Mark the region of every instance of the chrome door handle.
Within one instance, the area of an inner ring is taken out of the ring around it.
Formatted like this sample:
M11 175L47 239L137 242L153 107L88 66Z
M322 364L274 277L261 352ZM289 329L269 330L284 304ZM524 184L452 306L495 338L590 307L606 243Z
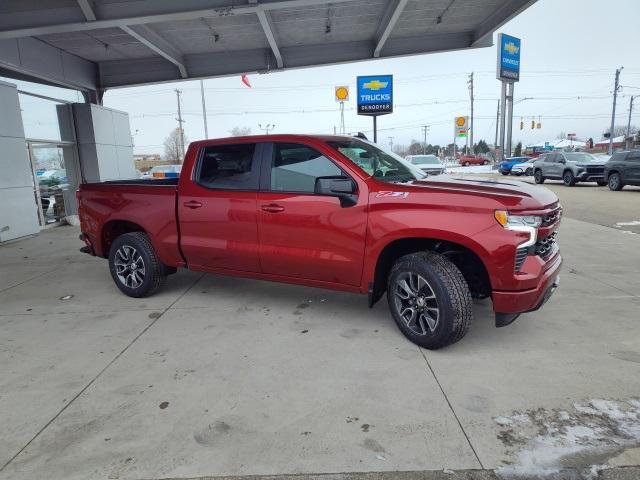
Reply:
M281 206L276 204L269 204L265 205L262 205L261 209L266 212L273 213L278 213L284 211L284 207Z
M183 205L188 208L194 209L202 207L202 203L197 201L186 201L188 202L184 202Z

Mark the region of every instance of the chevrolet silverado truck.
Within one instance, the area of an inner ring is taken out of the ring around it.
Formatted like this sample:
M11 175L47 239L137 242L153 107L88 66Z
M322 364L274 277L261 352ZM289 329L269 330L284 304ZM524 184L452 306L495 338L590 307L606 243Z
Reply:
M338 136L271 135L200 141L190 144L179 179L130 180L83 184L78 192L83 252L108 259L110 273L117 287L129 297L144 297L155 293L178 268L332 289L368 295L369 307L386 294L391 315L406 338L425 348L436 349L456 342L466 334L473 318L473 298L492 298L496 326L507 326L521 313L539 309L555 290L562 261L556 239L562 210L554 193L543 187L517 182L430 177L409 162L361 138Z

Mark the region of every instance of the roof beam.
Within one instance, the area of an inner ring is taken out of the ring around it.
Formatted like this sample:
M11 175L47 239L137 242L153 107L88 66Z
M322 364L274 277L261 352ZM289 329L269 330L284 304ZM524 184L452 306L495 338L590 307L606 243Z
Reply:
M263 30L267 38L268 42L275 57L277 66L279 68L283 68L284 65L282 55L278 46L274 31L274 30L270 15L268 11L258 10L256 13L257 15Z
M188 74L185 62L181 54L176 51L174 47L161 37L149 27L145 25L125 26L119 27L124 31L173 64L178 67L181 78L187 78Z
M77 0L78 4L81 9L83 14L85 17L87 21L95 21L97 18L95 14L95 12L89 0Z
M149 7L146 14L132 15L126 15L110 18L101 13L101 18L94 21L73 21L65 23L59 23L22 26L18 28L10 28L0 31L0 39L15 38L69 32L85 31L104 28L109 28L136 25L197 19L203 17L208 18L249 14L255 14L259 11L267 11L292 8L298 8L317 5L326 4L326 0L264 0L261 4L252 4L226 5L220 2L220 6L184 11L168 11L162 12L157 8ZM340 3L351 2L355 0L332 0L332 3ZM129 2L122 4L127 6Z
M493 32L533 4L537 0L511 0L500 7L485 19L476 29L473 33L473 39L472 46L476 47L491 46L493 43Z
M190 78L203 78L233 76L243 73L266 72L270 69L269 61L265 56L263 48L213 53L187 54L185 58ZM157 56L143 59L111 60L100 63L101 84L103 88L114 88L180 80L176 70L167 62ZM354 42L326 43L285 47L279 48L286 61L286 69L366 61L371 58L371 40L363 40ZM389 39L381 57L393 57L464 49L469 48L472 36L471 32L432 34L414 37Z
M383 19L378 29L376 36L376 46L373 55L374 58L380 57L380 54L392 31L406 5L409 0L394 0L389 5L383 17Z

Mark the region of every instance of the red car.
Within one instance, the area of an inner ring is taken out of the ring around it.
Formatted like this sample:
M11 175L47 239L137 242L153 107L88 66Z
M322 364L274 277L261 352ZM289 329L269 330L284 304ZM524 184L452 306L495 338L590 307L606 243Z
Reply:
M113 281L124 294L141 298L155 293L178 268L327 288L368 295L370 307L386 293L390 311L401 331L413 342L427 348L438 348L456 342L466 334L473 316L473 298L492 297L497 327L511 323L520 313L538 309L556 289L561 259L555 239L561 212L555 193L533 185L446 179L428 176L409 162L360 138L333 136L272 135L201 141L190 144L180 179L137 180L82 184L78 193L82 238L86 245L81 251L108 259Z
M478 156L474 155L464 155L459 158L458 163L463 166L476 165L485 165L489 164L489 160L483 157Z

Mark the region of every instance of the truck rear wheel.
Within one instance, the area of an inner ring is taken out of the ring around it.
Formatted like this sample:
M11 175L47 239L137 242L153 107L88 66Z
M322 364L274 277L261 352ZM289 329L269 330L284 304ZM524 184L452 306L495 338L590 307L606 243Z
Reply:
M117 287L126 295L136 298L151 296L166 284L167 269L158 258L146 234L142 232L133 232L121 235L114 241L110 249L109 260L110 273Z
M389 275L387 293L389 308L400 330L411 342L428 349L438 349L454 343L465 336L472 320L472 300L469 288L459 269L444 256L431 252L420 252L403 256L397 260Z

